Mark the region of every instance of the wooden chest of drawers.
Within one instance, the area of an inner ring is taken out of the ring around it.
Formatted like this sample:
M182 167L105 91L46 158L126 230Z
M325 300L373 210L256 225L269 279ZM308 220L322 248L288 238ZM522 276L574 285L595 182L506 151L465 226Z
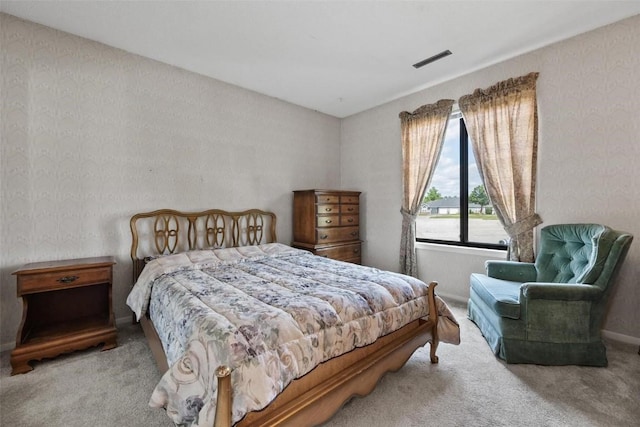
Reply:
M361 245L359 227L359 198L360 192L351 191L317 190L300 190L294 192L293 233L293 247L309 250L317 255L324 256L334 259L361 264Z

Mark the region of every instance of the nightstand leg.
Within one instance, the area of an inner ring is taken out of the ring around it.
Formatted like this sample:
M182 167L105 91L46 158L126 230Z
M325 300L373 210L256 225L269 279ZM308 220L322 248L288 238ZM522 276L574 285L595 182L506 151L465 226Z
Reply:
M28 364L28 361L24 361L16 360L12 359L11 362L12 369L11 374L12 376L17 374L21 374L29 372L33 370L33 367Z
M101 350L102 351L104 351L112 349L116 347L117 347L117 339L114 337L113 339L105 341L105 342Z

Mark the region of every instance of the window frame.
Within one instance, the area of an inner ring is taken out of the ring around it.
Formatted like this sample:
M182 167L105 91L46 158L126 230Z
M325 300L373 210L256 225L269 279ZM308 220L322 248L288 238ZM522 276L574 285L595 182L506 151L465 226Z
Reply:
M461 113L459 110L451 112L449 120L454 119L458 115L459 127L460 171L459 175L460 181L460 241L423 238L416 237L415 241L422 243L430 243L446 245L487 249L502 250L507 251L508 245L478 242L470 242L468 239L469 234L468 230L469 212L469 181L468 183L469 175L468 171L469 167L469 158L468 154L470 141L465 123Z

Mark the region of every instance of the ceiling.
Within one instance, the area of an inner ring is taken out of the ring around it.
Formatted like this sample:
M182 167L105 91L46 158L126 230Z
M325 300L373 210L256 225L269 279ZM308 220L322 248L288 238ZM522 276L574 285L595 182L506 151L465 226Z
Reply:
M570 0L540 1L523 0L501 1L390 1L60 1L11 1L1 0L0 11L7 13L182 68L340 118L368 109L408 94L555 42L640 13L640 1L592 1ZM448 49L454 54L418 69L411 65Z

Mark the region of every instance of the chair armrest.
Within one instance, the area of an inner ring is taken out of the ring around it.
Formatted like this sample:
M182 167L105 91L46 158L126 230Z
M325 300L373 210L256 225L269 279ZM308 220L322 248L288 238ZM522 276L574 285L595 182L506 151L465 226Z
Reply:
M593 301L602 298L602 290L596 286L584 284L565 284L537 282L531 282L525 283L520 287L520 301L536 299L549 300L576 301Z
M537 271L533 263L516 262L512 261L488 260L485 265L487 276L498 279L519 282L532 282L536 280L537 276Z

